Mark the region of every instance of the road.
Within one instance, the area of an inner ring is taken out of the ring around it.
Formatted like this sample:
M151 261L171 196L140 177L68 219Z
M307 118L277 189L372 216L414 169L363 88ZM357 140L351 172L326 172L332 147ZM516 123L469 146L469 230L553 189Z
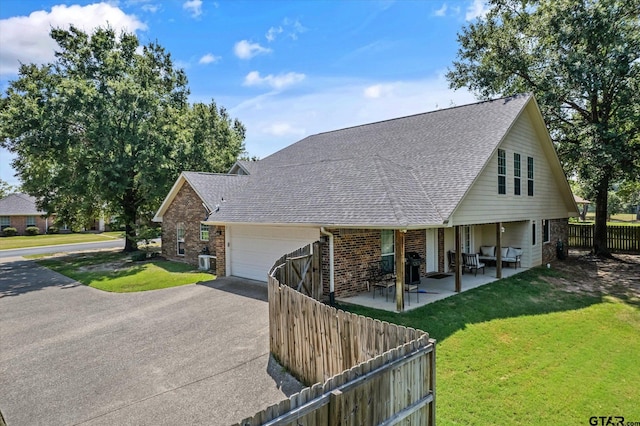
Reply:
M5 258L30 255L39 254L44 254L64 252L105 249L112 248L124 247L124 239L115 239L107 241L73 244L68 244L17 249L0 250L0 258Z

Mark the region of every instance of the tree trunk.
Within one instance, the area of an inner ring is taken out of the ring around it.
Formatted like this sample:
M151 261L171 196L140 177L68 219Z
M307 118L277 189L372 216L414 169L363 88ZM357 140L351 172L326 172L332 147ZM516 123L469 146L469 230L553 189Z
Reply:
M595 255L609 257L611 256L607 246L607 221L608 199L608 179L603 179L598 186L596 193L595 229L594 230L594 245L593 250Z
M124 252L133 252L138 250L136 238L136 232L137 210L135 202L135 194L131 191L127 191L124 197L123 210L123 216L125 223L125 243Z

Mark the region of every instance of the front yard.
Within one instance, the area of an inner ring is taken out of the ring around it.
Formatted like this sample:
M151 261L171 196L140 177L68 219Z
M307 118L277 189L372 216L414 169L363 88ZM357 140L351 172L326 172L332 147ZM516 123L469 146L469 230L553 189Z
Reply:
M640 387L640 273L640 256L620 256L618 261L597 261L584 255L553 264L552 269L538 268L461 294L403 314L397 314L352 306L346 307L353 312L428 331L437 341L437 420L440 425L475 424L588 424L591 416L624 416L626 421L640 421Z
M52 234L42 235L28 236L0 237L0 250L37 247L43 246L69 244L93 242L108 241L122 237L122 232L116 231L117 232L91 233Z
M193 266L186 264L157 259L138 262L133 262L129 255L118 252L100 252L90 253L72 254L41 259L36 261L41 265L67 276L85 285L98 289L111 292L131 292L151 290L165 288L211 280L215 279L215 275L208 273L194 270Z

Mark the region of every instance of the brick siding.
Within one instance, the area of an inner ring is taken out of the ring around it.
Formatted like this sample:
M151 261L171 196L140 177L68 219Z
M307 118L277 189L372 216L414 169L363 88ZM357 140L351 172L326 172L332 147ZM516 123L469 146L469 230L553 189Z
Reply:
M8 216L10 219L10 227L16 228L17 232L17 235L26 235L25 231L27 227L27 217L34 217L32 216ZM47 221L44 217L40 216L35 216L35 226L38 227L40 234L46 234L47 230ZM54 225L52 218L49 218L48 227Z
M369 229L329 229L334 236L335 297L348 297L363 292L367 290L366 283L370 276L372 267L376 266L381 259L381 231ZM405 235L405 248L407 252L412 251L417 252L424 260L425 256L426 236L424 230L409 230ZM323 293L326 298L329 294L330 277L329 258L329 248L328 237L322 237L322 261ZM426 265L423 263L420 267L420 274L424 277Z
M198 255L202 253L203 248L208 247L210 255L215 255L218 247L217 239L221 238L224 246L224 235L221 237L216 236L217 229L213 226L209 226L209 241L200 241L200 223L205 217L205 210L202 205L202 200L187 182L185 182L163 216L162 229L162 255L168 259L198 265ZM177 226L181 221L185 227L184 244L184 255L177 255Z

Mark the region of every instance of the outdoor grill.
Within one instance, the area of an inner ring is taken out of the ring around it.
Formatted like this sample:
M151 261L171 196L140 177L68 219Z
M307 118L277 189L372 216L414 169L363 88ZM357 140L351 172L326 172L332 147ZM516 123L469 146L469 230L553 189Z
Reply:
M420 273L419 269L421 264L423 260L420 255L416 252L405 252L405 284L419 284L420 280Z

